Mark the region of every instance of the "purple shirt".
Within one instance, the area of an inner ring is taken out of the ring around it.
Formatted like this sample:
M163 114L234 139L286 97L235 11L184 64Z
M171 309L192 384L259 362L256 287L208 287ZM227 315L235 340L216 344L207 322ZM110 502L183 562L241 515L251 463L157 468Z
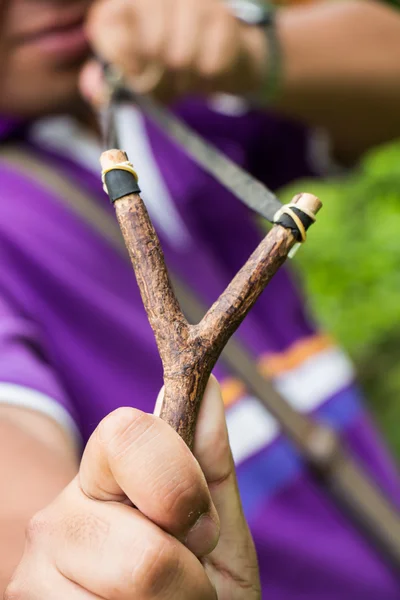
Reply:
M130 265L126 257L50 188L1 160L0 249L0 401L28 406L52 416L84 443L100 420L118 406L134 406L151 412L162 381L161 364ZM371 600L400 598L400 584L305 470L302 461L288 441L279 434L278 426L256 399L249 397L232 375L219 367L215 370L225 392L228 424L244 507L257 546L264 594L268 600ZM281 269L237 333L293 405L303 411L313 413L339 430L357 457L396 501L400 498L396 472L364 409L349 360L341 351L315 331L289 273ZM258 243L260 233L248 211L149 124L136 122L146 136L145 144L128 151L136 167L147 152L147 163L138 169L144 193L157 224L168 264L210 304L221 292ZM255 113L224 115L195 101L182 106L181 114L198 130L248 169L274 187L312 171L306 160L306 136L302 128ZM90 158L81 166L70 160L61 132L58 151L31 146L36 155L76 183L113 220L113 210L102 191L99 174L90 169ZM150 198L156 155L161 205Z

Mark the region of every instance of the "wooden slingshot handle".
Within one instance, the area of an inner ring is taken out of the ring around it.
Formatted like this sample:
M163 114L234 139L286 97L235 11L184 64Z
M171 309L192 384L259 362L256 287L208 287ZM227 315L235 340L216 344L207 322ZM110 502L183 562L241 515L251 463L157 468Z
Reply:
M176 430L189 447L193 447L194 434L199 407L211 372L226 343L239 326L273 276L286 259L296 240L291 231L280 226L274 226L216 302L212 306L199 324L191 325L186 321L172 287L160 243L145 206L139 194L132 193L116 200L114 204L119 224L131 259L150 324L154 332L164 371L165 392L160 416ZM101 163L104 171L128 160L126 154L120 150L110 150L103 153ZM309 194L301 194L292 199L294 203L316 215L322 205L318 198Z

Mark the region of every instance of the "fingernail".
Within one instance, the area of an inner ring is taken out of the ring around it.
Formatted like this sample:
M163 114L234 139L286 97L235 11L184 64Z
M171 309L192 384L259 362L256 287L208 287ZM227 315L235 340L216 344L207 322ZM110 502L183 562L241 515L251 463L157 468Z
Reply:
M190 531L186 539L186 546L198 557L204 556L212 552L218 543L219 535L219 525L218 518L209 514L200 515L200 517Z
M165 390L164 386L163 386L158 395L155 407L153 413L156 416L160 416L161 411L164 398L164 394Z

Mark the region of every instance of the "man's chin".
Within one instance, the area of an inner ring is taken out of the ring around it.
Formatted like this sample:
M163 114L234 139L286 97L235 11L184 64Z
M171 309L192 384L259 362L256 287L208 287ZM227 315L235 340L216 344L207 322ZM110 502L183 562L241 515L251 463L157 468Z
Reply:
M70 112L74 112L78 109L81 109L84 103L78 87L79 79L79 75L83 66L84 62L81 60L73 63L60 65L51 79L48 86L44 87L46 94L43 94L42 98L38 97L32 104L36 110L31 112L42 115L45 114L52 114Z
M82 97L77 89L76 89L73 94L59 98L57 102L50 102L38 108L35 114L32 114L32 117L42 117L47 115L66 114L72 114L70 115L81 114L90 110L86 102Z
M26 119L34 118L48 114L73 111L81 108L83 104L78 88L79 75L85 62L86 57L69 61L64 61L50 65L38 64L33 59L29 62L26 60L22 61L20 56L15 55L13 61L8 62L0 73L0 87L2 91L0 98L0 114L8 114Z
M30 120L48 115L82 112L86 104L81 95L78 88L78 79L76 76L67 86L65 81L61 83L53 82L53 84L48 86L43 85L41 89L39 85L35 90L30 87L25 90L20 88L9 94L4 94L0 101L0 114L12 116Z

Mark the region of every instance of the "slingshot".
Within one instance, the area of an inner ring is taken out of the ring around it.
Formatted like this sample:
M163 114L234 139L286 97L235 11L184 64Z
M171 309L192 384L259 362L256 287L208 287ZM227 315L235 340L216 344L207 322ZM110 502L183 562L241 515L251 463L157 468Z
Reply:
M119 150L110 150L102 155L102 165L107 188L112 197L123 236L130 255L145 308L156 339L164 371L165 394L160 416L174 428L190 447L192 447L197 415L202 397L212 370L225 345L252 307L272 277L283 263L297 240L291 229L277 225L271 230L224 292L197 325L190 325L184 316L171 284L159 241L144 204L138 192L135 175L127 166L127 156ZM293 206L314 216L322 205L315 196L304 194L294 198ZM121 181L126 181L126 189Z
M147 98L134 98L145 113L176 141L204 168L247 205L275 224L216 302L206 311L178 281L172 285L158 238L141 197L137 176L125 153L117 149L104 151L101 159L104 186L114 206L123 237L131 259L149 321L154 333L163 366L165 390L160 416L174 428L192 449L197 417L202 397L212 369L222 352L226 363L235 369L245 382L249 390L262 401L271 414L277 418L283 432L295 443L303 458L326 490L347 514L358 528L373 544L396 571L400 571L400 515L398 510L379 488L362 466L355 461L332 429L293 409L268 381L261 376L250 356L236 341L230 339L281 265L306 238L306 233L322 205L318 198L310 194L300 194L288 205L282 207L275 195L230 161L165 109ZM105 139L118 141L113 121L113 103L110 103ZM116 89L112 99L126 95L126 90ZM173 288L178 289L181 302L185 304L183 311ZM196 324L189 324L182 312L187 313Z

